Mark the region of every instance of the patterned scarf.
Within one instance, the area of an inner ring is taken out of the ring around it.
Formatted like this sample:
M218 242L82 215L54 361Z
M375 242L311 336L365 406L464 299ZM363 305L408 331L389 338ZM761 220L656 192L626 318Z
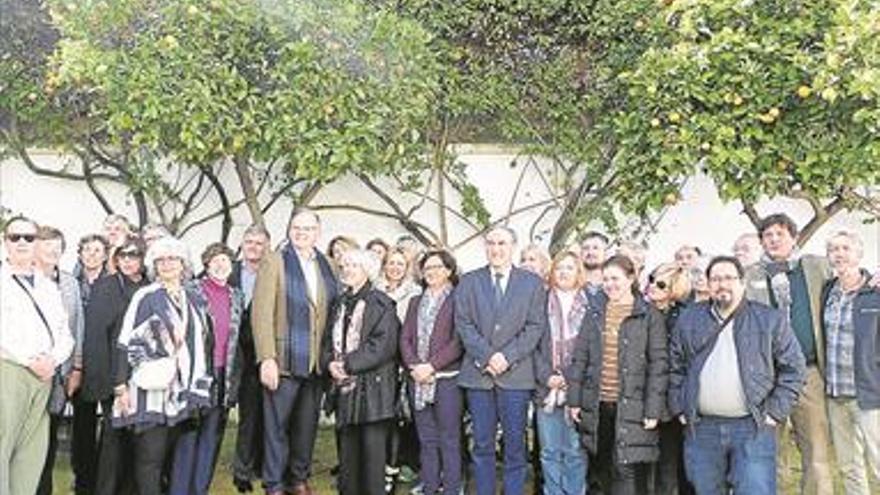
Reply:
M349 295L344 297L342 304L335 320L332 332L332 337L334 356L335 360L340 360L349 353L357 349L360 344L363 321L363 316L366 304L363 299L357 299L346 332L344 328L344 322L348 307L356 297ZM353 390L355 383L354 379L350 379L339 385L340 393L345 394Z
M563 315L563 309L557 289L551 289L548 298L547 308L551 339L551 355L552 367L554 374L560 374L565 367L570 364L578 332L587 309L587 299L586 292L582 290L576 291L572 305L567 315ZM544 401L544 411L551 412L556 407L564 405L566 401L566 392L561 389L552 389Z
M774 261L767 254L763 254L760 263L767 274L770 282L770 288L777 307L783 314L786 323L789 327L791 323L791 316L790 312L792 301L789 273L797 268L800 258L800 252L795 248L786 260L780 261Z
M420 361L425 362L429 359L430 341L437 315L444 302L451 291L451 287L447 287L435 297L426 291L419 302L417 324L417 354ZM422 410L426 405L435 403L436 380L429 383L415 384L414 405L416 410Z

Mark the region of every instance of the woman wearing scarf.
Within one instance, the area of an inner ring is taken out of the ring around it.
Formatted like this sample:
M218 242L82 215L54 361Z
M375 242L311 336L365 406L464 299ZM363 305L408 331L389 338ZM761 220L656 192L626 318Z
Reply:
M580 443L580 435L575 424L566 410L566 399L568 384L564 372L571 362L576 340L588 308L587 296L583 289L586 279L586 272L577 255L569 250L556 255L550 268L549 287L547 305L549 328L542 338L534 358L537 379L536 412L539 441L541 445L541 463L543 474L543 494L548 495L581 495L586 491L587 457Z
M680 422L664 414L659 425L660 443L660 459L650 467L648 486L652 493L657 495L694 494L693 488L687 479L683 461L684 428ZM648 277L646 297L664 316L667 332L667 345L671 342L674 328L679 315L691 297L691 270L683 268L675 263L664 263L655 268Z
M244 297L242 291L227 284L232 271L233 252L224 243L213 243L206 248L202 255L202 261L205 269L204 276L191 285L192 293L197 296L199 305L206 308L213 332L213 387L211 408L201 412L200 416L183 424L176 441L170 488L170 495L207 495L225 430L228 410L236 404L239 379L240 363L237 356L238 330L244 308Z
M410 376L410 394L413 403L414 417L419 439L421 465L420 474L424 495L434 495L441 492L456 495L461 489L461 425L463 410L463 396L456 382L463 349L454 327L454 303L452 293L457 282L457 269L455 259L446 250L428 251L419 264L419 272L423 274L423 294L410 299L400 341L402 360Z
M410 400L404 379L405 370L399 369L398 398L396 422L389 436L388 455L386 470L386 492L394 493L398 479L412 481L418 486L418 480L407 479L408 474L418 472L420 467L418 437L410 408ZM413 274L417 271L409 254L404 248L397 246L388 250L382 264L382 275L377 287L389 296L396 304L397 315L401 323L406 318L410 300L422 292L422 287L417 283ZM411 469L410 473L401 473L401 464Z
M333 387L327 398L328 406L335 414L337 433L338 456L340 465L338 487L341 495L381 495L385 494L384 469L386 461L386 443L395 415L397 372L396 354L400 323L396 314L394 301L373 286L372 280L379 276L379 260L366 250L354 249L343 254L340 274L345 291L338 302L322 345L321 369L326 370L332 379Z
M120 356L114 378L116 398L113 407L113 426L133 429L134 479L140 495L158 495L162 493L162 474L174 427L197 414L200 409L211 406L213 335L206 313L197 296L185 290L183 280L189 259L186 246L176 238L166 237L156 241L148 250L146 265L154 276L154 282L138 290L133 296L122 323L117 345Z

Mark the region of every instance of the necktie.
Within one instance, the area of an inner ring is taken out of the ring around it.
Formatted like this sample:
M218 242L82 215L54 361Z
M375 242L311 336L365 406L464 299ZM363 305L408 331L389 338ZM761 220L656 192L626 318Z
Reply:
M496 305L499 305L502 299L503 295L503 291L501 283L504 274L498 273L494 273L494 294Z

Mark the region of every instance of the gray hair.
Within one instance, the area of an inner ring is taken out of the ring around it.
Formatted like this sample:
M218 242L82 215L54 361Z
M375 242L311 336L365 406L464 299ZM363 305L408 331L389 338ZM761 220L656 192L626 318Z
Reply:
M370 282L374 283L378 281L381 273L381 261L376 254L368 250L360 248L356 248L346 251L343 255L342 260L351 262L363 268Z
M184 271L184 276L193 273L193 267L188 246L180 240L172 236L168 236L157 239L146 252L145 265L150 279L155 279L155 264L157 259L164 257L176 257L182 260Z
M826 252L830 250L832 241L838 238L844 238L849 240L860 256L864 254L864 245L860 236L853 230L844 228L837 231L828 237L826 244Z
M484 239L488 238L488 236L497 231L502 231L507 233L511 238L512 242L514 245L518 244L518 238L516 233L511 227L504 225L496 225L488 230L484 236Z

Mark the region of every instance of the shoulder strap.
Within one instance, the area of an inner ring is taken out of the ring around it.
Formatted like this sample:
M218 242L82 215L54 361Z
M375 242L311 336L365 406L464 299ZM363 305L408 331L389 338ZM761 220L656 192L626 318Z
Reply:
M18 276L15 274L12 278L17 284L27 295L31 301L37 313L41 320L44 324L47 332L49 336L51 344L54 347L55 344L54 337L47 319L44 314L42 310L31 293L22 282Z

